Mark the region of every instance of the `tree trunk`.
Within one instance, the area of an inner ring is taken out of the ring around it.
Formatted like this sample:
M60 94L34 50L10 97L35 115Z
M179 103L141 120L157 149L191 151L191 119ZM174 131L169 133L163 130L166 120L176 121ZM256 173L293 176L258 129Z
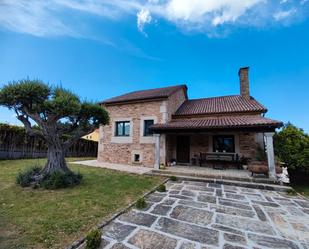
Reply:
M42 173L47 174L49 174L56 171L69 172L70 172L70 170L67 166L65 159L65 150L60 146L49 145L48 147L47 158L48 159L46 164L43 170L42 169Z

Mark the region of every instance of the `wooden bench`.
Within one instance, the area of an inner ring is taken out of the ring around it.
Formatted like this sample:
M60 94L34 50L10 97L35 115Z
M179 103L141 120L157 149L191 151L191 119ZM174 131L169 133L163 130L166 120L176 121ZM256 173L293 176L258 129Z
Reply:
M240 167L239 160L239 155L236 153L227 153L220 152L216 153L200 153L199 161L199 165L201 166L205 163L209 162L216 163L213 167L213 168L218 169L224 169L226 165L226 164L230 163L237 164L238 168ZM216 164L219 162L220 162L220 164Z

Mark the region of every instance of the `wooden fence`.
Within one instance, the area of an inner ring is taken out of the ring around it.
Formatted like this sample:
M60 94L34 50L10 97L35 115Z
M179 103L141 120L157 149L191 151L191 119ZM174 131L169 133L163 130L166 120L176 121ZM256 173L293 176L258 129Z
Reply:
M45 142L41 139L37 137L28 136L25 132L24 128L21 127L8 125L4 124L0 124L0 159L10 159L33 158L37 158L46 157L47 149ZM97 157L98 142L81 139L70 147L65 156L72 157Z

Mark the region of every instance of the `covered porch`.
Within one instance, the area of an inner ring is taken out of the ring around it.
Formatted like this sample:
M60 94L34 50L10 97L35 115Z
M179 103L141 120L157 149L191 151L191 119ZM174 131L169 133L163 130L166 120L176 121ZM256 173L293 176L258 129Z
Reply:
M251 173L245 169L243 169L243 165L257 161L260 153L268 155L264 158L269 179L275 181L276 177L273 143L273 137L275 129L279 124L260 116L252 115L251 116L229 117L220 117L200 119L176 120L166 124L155 124L152 129L155 133L156 140L155 167L158 170L162 164L168 166L166 170L178 173L184 173L194 175L203 175L207 177L217 178L246 179L252 179Z

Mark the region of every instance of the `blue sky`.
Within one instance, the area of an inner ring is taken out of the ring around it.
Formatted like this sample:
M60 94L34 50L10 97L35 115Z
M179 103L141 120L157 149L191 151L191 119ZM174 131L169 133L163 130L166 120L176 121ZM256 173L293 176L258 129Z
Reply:
M74 91L85 99L97 101L131 91L185 83L189 86L189 98L195 98L239 94L238 69L242 66L250 66L250 90L252 95L270 110L266 116L286 122L290 121L309 132L309 117L308 113L309 101L309 1L281 0L277 1L255 0L236 1L232 0L149 0L115 1L93 0L75 1L71 0L21 1L0 0L0 87L10 81L28 77L41 79L49 83L61 85ZM17 123L12 112L0 107L0 122Z

